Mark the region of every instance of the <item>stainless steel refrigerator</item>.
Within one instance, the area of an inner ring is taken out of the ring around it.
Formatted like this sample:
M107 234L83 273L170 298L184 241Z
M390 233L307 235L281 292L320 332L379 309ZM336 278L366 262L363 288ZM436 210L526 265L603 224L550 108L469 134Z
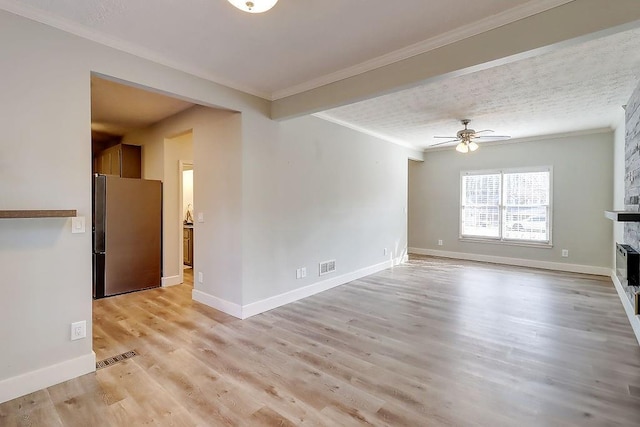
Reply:
M150 288L159 287L161 282L162 232L162 181L123 178L103 175L95 175L94 180L93 225L93 287L94 299Z

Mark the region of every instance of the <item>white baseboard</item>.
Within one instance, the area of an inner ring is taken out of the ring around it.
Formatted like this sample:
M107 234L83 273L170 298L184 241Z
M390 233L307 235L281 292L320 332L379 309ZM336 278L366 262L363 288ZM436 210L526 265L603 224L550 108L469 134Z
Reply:
M614 270L610 270L610 277L615 287L623 306L633 330L637 340L640 346L640 316L636 315L632 304L625 292L622 285L616 275Z
M209 294L195 289L192 292L192 298L196 301L223 312L230 315L238 318L242 318L242 306L238 304L230 302Z
M204 304L238 318L243 319L271 310L284 305L316 294L369 275L373 274L401 263L408 259L407 255L397 259L391 259L387 261L342 275L334 277L300 288L296 289L242 306L194 289L192 295L193 299Z
M341 285L378 272L391 267L402 260L389 260L387 261L342 275L334 277L300 288L296 289L242 306L242 313L243 319L268 311L289 303L294 302Z
M167 287L177 285L182 283L180 275L165 277L161 278L161 283L162 287Z
M8 401L25 395L92 372L96 371L96 354L92 352L86 355L49 366L0 381L0 403Z
M605 276L610 276L610 268L575 264L561 263L526 259L505 257L467 253L457 252L442 251L430 249L412 248L408 248L409 253L448 258L468 260L518 266L545 269L550 270L571 272Z

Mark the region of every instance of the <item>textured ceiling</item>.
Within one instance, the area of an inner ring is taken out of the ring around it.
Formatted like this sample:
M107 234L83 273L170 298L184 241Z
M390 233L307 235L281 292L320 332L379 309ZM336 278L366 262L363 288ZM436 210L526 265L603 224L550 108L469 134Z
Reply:
M431 41L431 47L478 33L565 3L570 0L403 0L399 1L379 0L280 0L273 9L263 14L247 14L236 9L225 0L0 0L0 7L43 22L227 85L269 98L302 90L327 82L328 75L360 65L359 72L363 71L363 63L425 41Z
M614 126L621 116L621 106L625 104L640 79L640 29L635 29L564 48L531 58L446 80L420 86L320 113L317 115L390 140L423 148L442 141L434 139L435 135L454 136L461 127L460 119L471 119L470 129L493 129L498 134L520 138L609 127Z

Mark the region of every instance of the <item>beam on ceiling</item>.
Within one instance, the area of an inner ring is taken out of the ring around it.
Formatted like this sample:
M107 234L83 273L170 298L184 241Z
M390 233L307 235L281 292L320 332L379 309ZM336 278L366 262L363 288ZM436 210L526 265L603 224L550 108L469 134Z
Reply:
M342 80L314 89L273 101L271 105L271 118L281 120L318 112L445 78L466 74L543 53L566 45L640 25L640 5L638 0L574 0L574 1L457 42Z

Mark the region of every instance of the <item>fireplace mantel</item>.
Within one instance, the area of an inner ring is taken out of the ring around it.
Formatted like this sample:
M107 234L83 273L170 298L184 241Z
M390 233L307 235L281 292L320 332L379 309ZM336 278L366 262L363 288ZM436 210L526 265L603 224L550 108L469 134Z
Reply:
M623 222L640 222L640 212L628 211L605 211L605 217L614 221Z

